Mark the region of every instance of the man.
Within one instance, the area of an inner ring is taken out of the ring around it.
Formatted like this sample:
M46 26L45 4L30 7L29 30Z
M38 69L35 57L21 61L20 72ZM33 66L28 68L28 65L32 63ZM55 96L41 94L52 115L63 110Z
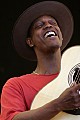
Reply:
M41 2L36 4L32 6L28 9L21 15L17 21L13 30L13 39L14 45L18 53L25 58L29 60L37 60L37 65L34 71L30 74L25 75L18 77L10 78L3 87L1 100L2 102L1 120L49 120L59 113L60 111L67 110L75 109L80 107L80 96L78 92L76 91L80 89L80 84L76 85L74 85L71 87L67 89L56 99L52 101L37 109L31 110L30 111L31 104L35 96L39 91L42 88L55 78L57 77L60 71L61 57L61 52L67 44L69 41L72 35L73 31L73 21L72 16L68 8L61 3L53 1L44 1L46 2ZM53 89L53 93L54 95L54 91Z

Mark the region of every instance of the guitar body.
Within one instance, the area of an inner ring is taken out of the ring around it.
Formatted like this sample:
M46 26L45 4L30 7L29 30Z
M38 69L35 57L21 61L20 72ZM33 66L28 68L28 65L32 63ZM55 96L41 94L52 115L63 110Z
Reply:
M52 100L53 100L60 96L60 95L66 88L70 87L70 84L74 82L74 79L76 71L78 68L80 71L80 46L74 46L70 48L65 51L62 56L61 63L61 69L60 73L57 78L48 84L43 88L40 91L36 96L34 100L33 101L31 108L32 109L38 108L51 101ZM50 120L80 120L80 116L79 114L77 115L72 114L68 113L62 111L53 118Z

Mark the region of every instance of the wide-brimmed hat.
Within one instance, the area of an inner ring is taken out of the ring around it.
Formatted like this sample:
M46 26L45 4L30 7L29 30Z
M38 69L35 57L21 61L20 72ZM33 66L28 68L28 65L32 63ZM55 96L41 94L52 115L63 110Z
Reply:
M33 5L24 11L20 16L16 22L13 29L13 43L15 48L19 55L29 60L36 60L36 56L34 50L28 46L26 42L26 38L28 31L29 28L31 24L34 20L40 16L45 15L50 15L54 17L57 21L61 30L63 37L63 43L61 47L61 51L63 50L70 40L73 32L73 18L71 13L69 9L62 3L55 1L42 1L44 2L40 2Z

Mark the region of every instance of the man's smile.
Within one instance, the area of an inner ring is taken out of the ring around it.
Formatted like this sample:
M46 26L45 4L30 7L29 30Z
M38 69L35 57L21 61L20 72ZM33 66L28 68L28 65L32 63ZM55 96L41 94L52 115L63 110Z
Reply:
M44 36L45 38L57 36L56 32L54 31L49 31L45 33Z

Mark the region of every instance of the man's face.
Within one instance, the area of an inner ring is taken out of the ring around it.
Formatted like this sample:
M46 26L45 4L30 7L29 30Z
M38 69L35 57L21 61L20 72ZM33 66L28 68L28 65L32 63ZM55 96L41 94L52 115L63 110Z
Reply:
M42 16L40 17L36 20L35 21L32 27L31 34L31 39L33 43L34 47L34 49L36 49L42 51L50 51L48 50L53 51L56 49L60 48L62 44L62 35L59 27L56 21L53 17L49 16Z

